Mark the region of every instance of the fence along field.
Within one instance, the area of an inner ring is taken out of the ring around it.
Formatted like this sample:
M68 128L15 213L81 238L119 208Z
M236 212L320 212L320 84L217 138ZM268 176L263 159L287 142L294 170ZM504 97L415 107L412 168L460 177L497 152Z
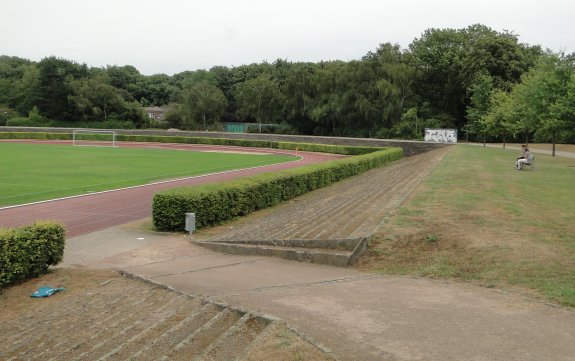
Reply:
M0 207L34 202L63 197L145 184L151 182L250 167L260 166L296 160L297 157L266 154L245 154L185 151L151 148L93 147L76 147L69 145L6 143L0 142L0 170Z

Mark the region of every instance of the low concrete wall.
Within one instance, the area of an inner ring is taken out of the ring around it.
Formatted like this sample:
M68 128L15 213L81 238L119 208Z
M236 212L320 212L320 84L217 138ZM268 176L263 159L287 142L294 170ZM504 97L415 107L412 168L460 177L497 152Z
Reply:
M269 141L276 141L325 144L361 146L400 147L404 150L404 155L407 156L418 154L452 145L453 144L431 143L420 141L398 140L389 140L370 138L357 138L335 137L293 135L264 134L256 133L236 133L214 132L178 131L153 130L115 130L118 134L137 135L185 136L194 137L222 138L231 139L243 139ZM0 126L0 132L39 132L62 133L71 133L74 128L48 128L26 127L12 127Z

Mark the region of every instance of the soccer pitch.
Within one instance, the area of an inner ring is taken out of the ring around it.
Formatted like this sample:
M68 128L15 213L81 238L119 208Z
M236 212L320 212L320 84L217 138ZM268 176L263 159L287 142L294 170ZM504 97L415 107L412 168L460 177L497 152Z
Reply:
M7 143L0 143L0 207L34 202L144 184L158 181L244 168L268 165L296 160L298 157L266 154L247 154L187 151L152 148L75 147L70 145L62 145Z

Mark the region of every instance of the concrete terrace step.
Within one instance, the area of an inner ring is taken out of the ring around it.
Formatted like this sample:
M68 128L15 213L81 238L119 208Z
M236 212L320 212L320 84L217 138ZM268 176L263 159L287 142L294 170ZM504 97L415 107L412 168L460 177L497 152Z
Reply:
M203 247L219 252L240 255L248 255L271 256L296 261L323 264L341 267L346 267L352 265L367 248L367 244L368 238L361 238L342 240L281 240L265 241L261 240L249 241L226 241L218 242L212 241L195 243Z
M231 254L273 256L291 260L326 264L337 266L348 266L354 263L365 249L367 240L380 229L386 216L401 203L434 168L440 161L449 149L441 149L400 160L384 167L373 169L362 174L301 196L278 206L263 216L253 215L247 217L243 223L229 231L196 241L198 245L217 251Z
M202 354L213 342L217 341L222 334L236 323L243 316L240 312L226 308L224 308L213 317L204 325L187 336L179 343L167 354L160 358L160 360L190 360L202 355Z
M235 355L242 354L248 347L266 328L272 321L259 317L255 317L250 314L246 314L239 320L222 335L217 342L213 342L198 359L222 361L232 360Z
M188 295L156 285L125 277L117 277L90 289L79 297L64 298L49 309L43 308L40 300L37 309L24 317L0 323L0 360L7 360L218 360L242 359L246 349L254 349L252 342L261 338L267 328L278 320L254 314Z

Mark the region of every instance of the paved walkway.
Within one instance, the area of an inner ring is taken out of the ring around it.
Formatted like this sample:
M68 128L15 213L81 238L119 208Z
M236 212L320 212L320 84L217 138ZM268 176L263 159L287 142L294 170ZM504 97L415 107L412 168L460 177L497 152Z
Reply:
M280 317L331 350L341 360L497 360L538 361L542 360L573 361L575 353L575 312L532 301L519 295L452 282L409 277L391 276L363 273L350 269L295 262L267 257L226 255L195 246L185 236L156 233L141 229L137 223L96 232L90 237L103 243L127 244L141 242L139 246L91 260L80 265L91 268L115 268L179 290L191 295L207 297L211 301L227 303L231 306ZM81 260L67 252L63 266L79 265L70 260ZM69 241L88 241L88 234Z
M329 348L340 360L546 360L573 361L575 357L575 312L531 301L519 295L462 284L435 280L361 273L354 270L255 256L239 256L217 253L191 244L188 236L158 233L146 230L146 223L133 223L73 238L68 241L63 265L119 269L177 289L193 295L199 295L237 307L278 316ZM251 226L243 219L238 235ZM232 223L225 226L233 233L237 225ZM408 164L409 158L396 164ZM255 214L254 221L264 219ZM369 172L361 177L374 177Z

